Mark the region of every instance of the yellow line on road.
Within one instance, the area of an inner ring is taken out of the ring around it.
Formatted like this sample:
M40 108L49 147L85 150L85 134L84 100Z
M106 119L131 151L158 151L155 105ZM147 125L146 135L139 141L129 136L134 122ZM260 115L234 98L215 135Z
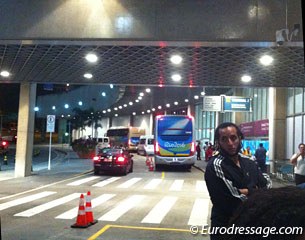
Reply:
M165 177L165 172L162 172L161 177L161 179L164 179Z
M109 229L111 228L115 228L132 229L142 230L159 231L168 231L185 232L190 232L190 230L188 229L184 229L166 228L162 228L146 227L132 226L114 225L105 225L103 228L93 235L86 240L94 240Z

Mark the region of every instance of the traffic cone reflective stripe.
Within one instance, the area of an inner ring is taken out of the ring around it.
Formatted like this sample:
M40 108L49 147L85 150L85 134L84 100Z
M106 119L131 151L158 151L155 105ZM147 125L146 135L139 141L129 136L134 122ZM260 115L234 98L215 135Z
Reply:
M85 195L81 194L79 204L78 215L75 224L71 225L72 228L86 228L91 225L87 222L85 209L84 202L84 196Z
M92 225L98 222L96 221L98 220L94 220L92 209L91 200L91 195L90 191L87 192L86 201L86 205L85 210L87 222Z

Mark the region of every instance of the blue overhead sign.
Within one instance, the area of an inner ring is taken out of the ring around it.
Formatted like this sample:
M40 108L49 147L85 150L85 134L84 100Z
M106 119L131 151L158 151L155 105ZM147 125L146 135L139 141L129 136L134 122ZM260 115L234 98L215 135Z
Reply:
M232 112L250 112L252 111L252 107L251 105L252 99L250 98L241 97L231 96L224 96L223 99L223 111Z

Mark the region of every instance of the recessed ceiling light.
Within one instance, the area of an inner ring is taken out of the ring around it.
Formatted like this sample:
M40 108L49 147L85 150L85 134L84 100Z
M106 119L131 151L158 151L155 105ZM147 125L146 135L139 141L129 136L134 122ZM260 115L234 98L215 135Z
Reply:
M136 115L136 112L131 113L134 115Z
M174 105L178 105L178 102L174 102Z
M205 94L205 92L203 90L200 94L202 95L200 96L204 96Z
M110 84L110 88L113 89L114 85L113 87L113 84Z
M127 104L122 105L125 107L127 107Z
M84 104L82 103L84 102L80 101L78 103L79 106L82 106Z
M1 71L0 74L2 77L9 77L10 75L11 74L7 71Z
M119 116L117 115L119 114L115 114L115 117Z
M116 107L113 109L116 111L119 109Z
M132 103L130 100L129 105L133 105L133 101Z
M268 55L265 55L260 58L260 63L265 66L266 66L270 65L273 61L273 58L272 57Z
M151 91L151 89L150 88L146 88L145 92L146 91L148 93L152 92Z
M181 75L179 74L173 74L171 77L173 81L177 81L176 82L181 80Z
M96 55L91 53L87 54L85 58L86 58L87 61L92 63L97 62L98 59Z
M246 82L244 83L250 82L252 78L248 75L245 75L241 77L242 82Z
M84 76L85 78L90 79L94 76L90 73L85 73Z
M166 103L166 107L169 108L170 106L169 102L167 105Z
M199 97L200 96L196 95L195 94L194 99L199 99Z
M174 64L180 64L182 61L182 57L179 55L173 55L170 59L170 61Z
M187 99L184 100L185 102L189 102L189 100Z
M104 92L103 91L101 95L104 97L106 96L106 93Z
M142 97L145 95L143 94L145 93L141 92L140 91L139 96L143 96Z

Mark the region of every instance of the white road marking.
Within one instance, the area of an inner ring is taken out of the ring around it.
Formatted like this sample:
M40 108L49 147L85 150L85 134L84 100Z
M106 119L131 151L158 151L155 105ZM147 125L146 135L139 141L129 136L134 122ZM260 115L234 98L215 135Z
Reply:
M118 186L116 187L119 188L128 188L135 184L143 178L133 178L125 182Z
M98 178L101 178L98 176L93 176L89 177L75 181L66 185L71 186L77 186L82 184L85 183L92 181Z
M14 216L26 217L30 217L45 211L55 207L63 204L79 197L81 193L73 193L69 195L55 200L35 207L19 213L15 214Z
M177 200L177 197L174 197L166 196L159 202L154 207L146 216L141 222L142 223L153 223L157 224L160 223L173 206Z
M141 201L146 197L143 195L132 195L132 196L128 198L122 202L117 206L113 209L108 212L98 219L98 220L107 221L115 221L131 209L141 203Z
M98 197L93 199L91 203L92 203L92 208L93 208L109 200L115 196L115 194L102 194L102 195ZM76 217L77 217L78 211L79 206L76 207L71 209L55 217L57 219L72 219Z
M197 180L199 181L196 181L196 192L201 192L208 193L208 192L205 181L201 180Z
M113 177L108 179L107 179L93 185L94 186L98 187L102 187L111 183L120 179L122 177Z
M14 200L1 204L0 205L0 211L14 206L20 205L26 203L42 198L56 193L57 192L45 191L40 193L39 193L25 197Z
M190 218L189 217L188 225L199 225L201 226L207 224L208 220L209 206L209 202L211 202L207 199L203 199L197 198L193 206Z
M181 191L183 186L184 180L175 180L171 186L169 190L170 191Z
M144 189L155 189L162 181L162 179L152 179L149 183L144 186Z

